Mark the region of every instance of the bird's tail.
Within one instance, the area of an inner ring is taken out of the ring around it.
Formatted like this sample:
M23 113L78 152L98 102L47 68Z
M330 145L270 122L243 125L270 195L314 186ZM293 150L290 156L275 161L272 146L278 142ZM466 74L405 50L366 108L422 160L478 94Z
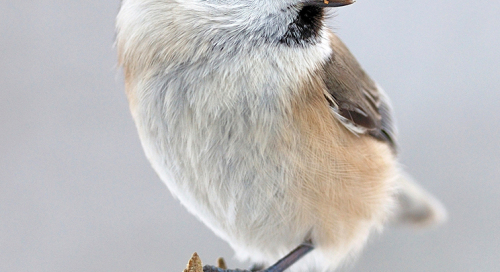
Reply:
M447 213L443 204L428 192L420 186L406 173L402 173L397 181L396 202L396 206L393 214L389 221L393 224L400 225L407 225L419 227L438 225L446 221L447 217Z

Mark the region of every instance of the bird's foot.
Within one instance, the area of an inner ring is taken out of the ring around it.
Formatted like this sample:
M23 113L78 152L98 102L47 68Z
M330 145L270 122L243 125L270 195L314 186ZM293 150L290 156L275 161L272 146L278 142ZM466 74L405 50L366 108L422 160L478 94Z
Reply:
M257 272L263 270L264 270L265 266L262 264L254 264L248 269L253 272Z
M238 270L240 269L233 270L229 270L212 266L203 266L203 272L253 272L251 271L258 272L282 272L284 271L304 256L312 250L313 246L310 244L302 244L276 263L270 267L264 270ZM253 267L257 269L261 267Z
M249 270L242 270L238 269L234 270L224 269L218 267L206 265L203 268L203 272L253 272Z

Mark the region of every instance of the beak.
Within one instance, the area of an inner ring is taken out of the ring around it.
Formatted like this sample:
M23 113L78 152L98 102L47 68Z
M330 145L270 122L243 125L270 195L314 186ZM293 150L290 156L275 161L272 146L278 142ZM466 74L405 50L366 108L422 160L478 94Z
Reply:
M352 0L307 0L303 2L305 2L305 5L311 6L326 7L339 7L349 5L354 3L356 1Z

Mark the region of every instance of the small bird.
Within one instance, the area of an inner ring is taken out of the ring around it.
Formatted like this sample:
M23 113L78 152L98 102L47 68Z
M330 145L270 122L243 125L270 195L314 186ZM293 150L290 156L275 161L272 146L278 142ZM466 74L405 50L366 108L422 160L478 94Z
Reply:
M439 202L410 179L398 165L396 134L391 104L386 94L364 71L345 45L325 24L327 9L352 4L353 0L123 0L117 19L117 46L120 64L124 70L126 92L132 114L146 155L156 172L185 207L232 247L238 258L254 263L253 271L259 271L281 259L276 265L263 271L332 271L344 261L361 250L370 234L388 222L429 225L443 221L446 212ZM220 271L208 266L205 271Z

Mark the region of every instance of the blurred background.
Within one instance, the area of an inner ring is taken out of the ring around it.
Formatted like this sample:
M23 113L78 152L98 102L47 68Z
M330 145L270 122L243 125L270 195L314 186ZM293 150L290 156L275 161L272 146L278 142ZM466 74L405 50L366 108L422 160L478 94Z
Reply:
M192 252L197 251L205 262L214 263L216 257L224 256L231 267L247 267L234 259L232 250L185 210L171 195L150 167L143 154L124 94L121 72L116 69L116 53L114 49L114 20L120 5L119 0L45 1L0 1L0 272L119 271L182 271ZM400 130L401 161L408 171L448 206L449 222L440 228L420 231L391 227L371 239L366 249L356 261L340 271L500 271L500 91L500 5L497 1L479 0L359 1L353 5L339 9L329 23L347 44L370 75L380 83L392 98Z

